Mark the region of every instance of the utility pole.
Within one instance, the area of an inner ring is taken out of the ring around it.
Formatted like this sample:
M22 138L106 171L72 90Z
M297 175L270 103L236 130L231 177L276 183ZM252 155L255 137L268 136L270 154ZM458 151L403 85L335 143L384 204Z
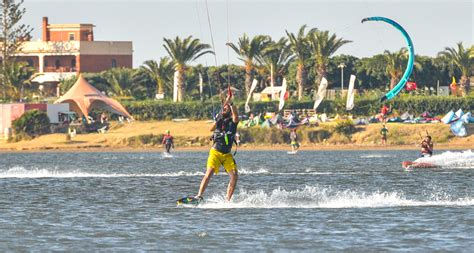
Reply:
M341 70L341 94L342 96L343 86L343 71L346 66L344 63L340 63L342 64L338 65L338 68L342 69Z

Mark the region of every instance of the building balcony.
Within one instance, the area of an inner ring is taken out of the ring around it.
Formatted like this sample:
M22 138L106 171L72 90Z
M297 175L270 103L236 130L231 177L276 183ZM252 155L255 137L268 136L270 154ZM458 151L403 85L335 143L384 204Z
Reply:
M53 72L57 73L72 72L77 72L77 68L75 67L44 67L44 72Z

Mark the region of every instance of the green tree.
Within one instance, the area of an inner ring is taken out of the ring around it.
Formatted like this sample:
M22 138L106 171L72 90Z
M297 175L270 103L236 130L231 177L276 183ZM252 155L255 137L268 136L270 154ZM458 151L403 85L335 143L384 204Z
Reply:
M263 68L265 73L270 75L270 82L272 80L277 81L277 79L282 79L286 75L288 71L288 67L291 61L294 57L287 43L287 39L282 37L279 41L275 42L271 40L268 42L267 46L263 49L261 54L257 57L257 61L261 64Z
M62 95L64 94L74 85L78 78L78 76L72 76L68 78L62 78L59 80L60 94Z
M466 95L469 91L469 79L471 75L474 63L474 58L472 48L464 48L462 42L457 43L457 48L446 47L444 51L438 53L439 56L444 57L461 71L460 87Z
M111 95L116 96L114 97L124 98L133 96L134 89L139 88L135 85L134 74L134 70L127 68L113 68L104 72L103 71L103 76L106 81L109 85Z
M250 91L251 83L253 78L252 71L254 70L257 58L260 56L263 50L269 42L270 38L267 36L260 35L256 36L251 39L245 34L239 38L237 45L232 43L228 43L228 47L229 46L239 55L239 59L243 61L245 65L245 90L247 95Z
M360 59L356 64L356 70L357 82L358 86L363 88L372 90L378 88L380 89L390 82L386 75L386 68L385 55L379 54L374 56Z
M168 53L174 64L174 68L177 73L177 84L178 88L177 101L179 102L183 101L185 94L185 76L186 64L190 62L195 60L203 55L210 53L213 54L215 53L211 50L211 45L201 43L199 39L193 39L191 35L183 40L181 38L177 37L173 40L165 38L164 39L165 44L163 45Z
M23 0L22 0L17 3L13 0L3 0L0 4L1 9L0 16L1 23L0 25L1 33L0 37L1 55L0 87L3 91L4 100L6 95L6 91L10 88L16 85L16 83L9 83L6 72L9 65L11 67L15 65L11 61L15 61L14 57L21 49L23 42L29 39L32 29L27 25L19 23L26 11L26 10L20 6L23 4Z
M330 34L329 31L325 31L313 30L309 35L310 47L312 52L312 56L315 62L316 71L319 78L327 78L327 67L331 56L336 53L339 48L348 43L353 42L345 39L336 37L336 34Z
M394 52L393 53L387 50L384 51L384 53L386 64L386 72L389 77L390 77L390 89L394 89L393 88L404 72L404 71L406 67L407 56L407 52L408 52L406 48L403 48L398 51Z
M309 50L310 46L308 36L309 35L305 34L306 24L300 27L297 35L285 31L289 40L289 46L295 57L297 65L296 79L297 85L298 100L302 100L303 93L306 86L307 75L306 66L309 59L311 55Z
M16 101L22 101L25 97L31 90L31 80L38 74L35 74L35 69L31 67L25 62L19 62L11 61L4 64L3 78L6 84L4 88L7 95L12 99Z
M149 76L155 83L156 87L156 94L164 94L164 87L172 82L173 69L173 65L168 57L162 57L159 63L153 60L149 60L144 62L143 66L140 66L138 74L145 74Z
M356 73L355 67L359 59L353 56L347 55L339 55L331 58L328 64L327 70L328 82L329 83L328 87L341 87L341 70L339 67L342 63L345 66L343 70L344 72L344 81L343 79L344 86L347 90L350 77L350 75Z

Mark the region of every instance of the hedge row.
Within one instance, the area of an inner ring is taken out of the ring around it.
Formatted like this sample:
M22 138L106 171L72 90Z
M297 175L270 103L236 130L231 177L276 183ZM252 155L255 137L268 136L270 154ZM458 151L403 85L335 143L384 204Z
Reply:
M169 120L175 118L188 118L194 120L211 119L221 108L221 104L218 103L194 101L178 103L174 103L170 101L139 101L137 102L124 102L124 105L131 114L138 120ZM453 97L419 96L410 96L408 97L400 97L388 102L394 111L402 113L407 111L416 115L428 111L436 115L442 115L446 113L450 110L457 110L461 108L465 111L474 111L474 97L467 97L463 98ZM354 109L348 113L345 109L345 100L324 100L318 108L317 113L326 113L331 115L338 114L352 114L358 116L368 116L376 114L380 111L381 104L378 100L372 99L356 99ZM250 105L252 112L257 113L278 111L278 102L252 102ZM285 109L309 109L313 107L313 101L287 101L285 105ZM235 102L236 105L242 113L245 102Z

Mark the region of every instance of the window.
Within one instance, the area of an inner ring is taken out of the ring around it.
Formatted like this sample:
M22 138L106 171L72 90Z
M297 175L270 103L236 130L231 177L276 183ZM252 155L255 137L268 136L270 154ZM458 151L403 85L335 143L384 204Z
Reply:
M69 35L69 41L74 41L75 39L75 34L73 33L69 33L68 37Z
M48 62L45 58L44 60L44 67L47 67L48 66Z
M33 67L34 65L33 60L31 59L27 59L27 62L28 66Z
M71 67L74 68L76 67L76 59L72 59L71 62Z
M55 62L55 65L56 69L59 69L61 65L60 66L60 61L58 58Z
M117 67L117 63L116 59L112 59L112 68L116 68Z

